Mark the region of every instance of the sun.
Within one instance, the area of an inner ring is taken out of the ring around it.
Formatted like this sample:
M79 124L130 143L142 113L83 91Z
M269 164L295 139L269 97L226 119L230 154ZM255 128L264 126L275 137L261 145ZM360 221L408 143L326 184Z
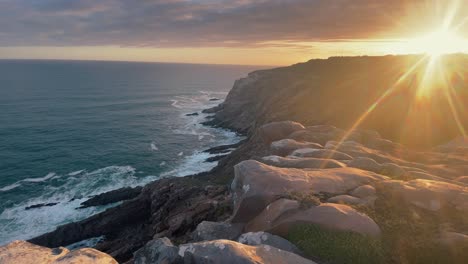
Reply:
M408 42L409 49L415 50L424 53L433 57L437 57L441 55L446 54L464 52L467 47L468 41L458 36L456 32L446 28L442 28L435 31L426 34L420 37L413 39Z

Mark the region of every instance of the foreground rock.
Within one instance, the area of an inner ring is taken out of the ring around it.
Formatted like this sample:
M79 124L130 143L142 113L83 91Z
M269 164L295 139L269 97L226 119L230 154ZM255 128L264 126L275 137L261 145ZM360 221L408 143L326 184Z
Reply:
M253 246L264 245L268 245L282 250L291 252L295 254L302 255L302 253L297 247L287 240L281 237L264 232L251 232L240 235L238 242L244 244Z
M216 240L211 241L179 245L179 255L184 258L184 263L202 264L211 263L236 264L256 264L261 263L278 264L282 264L286 263L291 264L314 264L314 262L292 253L267 245L251 246L228 240Z
M14 241L0 248L0 263L5 264L60 264L105 264L116 264L118 262L108 255L97 250L89 248L85 248L72 251L62 247L52 249L35 245L24 241Z
M325 171L317 170L306 170L283 168L272 167L253 160L249 160L240 163L235 166L235 177L232 183L231 187L234 197L234 209L233 222L246 222L251 219L269 204L277 199L288 191L309 194L309 193L316 194L324 193L337 195L342 194L346 194L348 190L354 189L360 186L383 180L388 178L374 173L353 168L343 168L329 169Z
M183 263L182 259L178 253L178 247L174 246L168 238L164 237L159 239L152 240L149 242L142 248L135 252L134 257L134 264L153 264L155 263L159 264L179 264Z
M189 177L182 178L164 179L152 183L144 187L141 194L136 198L123 203L82 221L68 224L58 227L55 231L33 238L29 242L48 247L56 247L70 244L90 238L104 235L106 239L96 245L96 249L107 253L120 262L125 262L133 258L133 253L155 237L163 237L176 238L180 241L189 241L191 233L199 223L206 220L217 221L224 221L230 214L230 202L227 196L227 187L218 185L210 186L205 181L200 182Z
M381 232L379 226L369 217L346 205L324 203L320 205L307 208L302 208L299 201L284 199L280 199L267 206L261 213L248 223L245 229L250 232L263 231L282 236L287 236L291 228L300 224L311 224L334 230L345 231L351 231L365 235L378 236Z

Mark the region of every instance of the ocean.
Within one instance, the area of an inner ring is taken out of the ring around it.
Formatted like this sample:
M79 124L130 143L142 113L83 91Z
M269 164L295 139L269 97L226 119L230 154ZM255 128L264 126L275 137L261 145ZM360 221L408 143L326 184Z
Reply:
M180 177L208 170L215 166L217 162L204 162L210 155L201 151L214 146L235 143L243 138L227 130L207 127L200 124L208 116L200 111L216 105L227 95L235 80L258 68L250 66L198 65L182 64L78 61L5 61L0 61L0 245L18 239L26 239L54 230L57 226L82 219L114 205L76 209L84 201L94 195L123 187L143 185L162 177ZM57 203L56 205L26 210L25 207L43 203ZM186 116L197 111L198 115Z

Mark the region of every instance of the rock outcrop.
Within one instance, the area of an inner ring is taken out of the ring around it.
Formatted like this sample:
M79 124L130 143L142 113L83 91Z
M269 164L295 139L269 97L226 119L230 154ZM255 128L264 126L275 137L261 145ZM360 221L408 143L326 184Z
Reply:
M0 263L5 264L39 264L37 263L46 264L73 264L77 263L84 264L118 264L113 258L106 254L97 250L90 248L86 248L70 251L67 249L62 247L53 249L39 246L23 241L14 241L0 248Z
M283 168L272 167L253 160L249 160L240 163L235 166L235 177L231 186L234 197L234 209L233 222L245 222L249 220L258 212L264 209L267 205L280 197L289 191L318 194L325 193L337 195L346 193L351 190L363 185L382 180L387 179L387 177L370 172L352 168L339 168L326 170L326 173L320 170L306 170Z
M250 232L265 231L282 236L287 236L291 228L300 224L307 224L318 225L324 228L343 231L350 231L366 235L376 236L380 234L380 228L372 219L365 215L346 205L324 203L320 205L307 208L301 208L300 203L296 201L284 199L280 199L267 206L263 211L247 224L246 230Z
M288 263L293 264L314 264L315 262L304 258L298 255L267 245L251 246L228 240L216 240L212 241L202 242L180 245L179 248L179 255L183 257L185 263L203 264L208 263L215 263L236 264L240 263L245 264L265 263L278 264Z

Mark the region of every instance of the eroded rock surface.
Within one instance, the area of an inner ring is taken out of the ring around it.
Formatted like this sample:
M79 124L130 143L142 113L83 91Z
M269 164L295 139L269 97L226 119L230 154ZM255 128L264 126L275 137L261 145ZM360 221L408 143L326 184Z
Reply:
M106 254L97 250L89 248L84 248L76 250L70 251L67 249L62 247L53 249L35 245L25 241L14 241L0 248L0 263L5 264L78 264L76 263L85 264L118 264L113 258Z

